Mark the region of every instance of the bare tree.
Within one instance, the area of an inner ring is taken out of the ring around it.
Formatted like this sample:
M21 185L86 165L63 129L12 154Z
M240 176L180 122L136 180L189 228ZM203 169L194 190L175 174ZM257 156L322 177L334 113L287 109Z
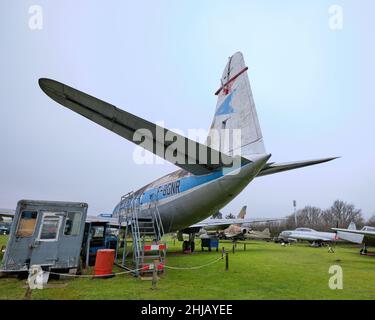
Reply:
M307 206L297 212L297 225L301 227L307 226L314 229L321 229L322 227L321 221L322 211L320 208L312 206Z
M307 206L297 211L297 227L295 224L295 219L294 214L290 214L284 222L272 225L272 229L276 232L284 230L292 230L298 227L306 227L321 231L332 231L331 228L337 226L343 228L347 228L350 222L354 221L358 227L362 227L364 223L364 220L360 209L356 209L354 205L337 199L330 208L325 210L312 206ZM373 222L375 226L375 214Z
M366 223L367 226L371 226L375 227L375 214L373 214L368 220Z
M330 208L326 210L322 213L322 221L325 229L329 229L329 228L338 226L340 228L347 228L350 223L353 222L358 226L363 226L364 222L363 215L362 217L361 209L356 209L353 204L349 204L345 202L340 200L336 200Z
M294 213L287 216L285 220L271 222L267 225L270 229L272 236L277 236L281 231L288 230L293 230L297 227L304 227L311 228L320 231L327 231L332 232L331 228L337 226L341 228L347 228L352 220L360 229L364 224L364 219L360 209L356 209L354 205L337 199L330 208L325 210L314 206L307 206L297 211L297 226L295 224L295 218ZM375 226L375 213L366 224ZM252 228L261 229L266 224L258 224L256 225L252 224Z

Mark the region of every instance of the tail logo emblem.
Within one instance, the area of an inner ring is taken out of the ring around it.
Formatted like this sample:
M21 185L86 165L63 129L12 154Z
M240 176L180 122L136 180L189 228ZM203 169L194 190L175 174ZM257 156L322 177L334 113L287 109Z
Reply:
M234 109L232 106L232 95L237 91L235 90L227 96L218 109L215 114L216 116L219 115L224 115L232 113L234 113Z

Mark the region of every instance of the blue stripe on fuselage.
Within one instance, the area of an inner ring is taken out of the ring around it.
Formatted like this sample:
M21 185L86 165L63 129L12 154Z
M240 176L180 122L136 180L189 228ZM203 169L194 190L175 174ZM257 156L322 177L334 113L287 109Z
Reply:
M141 203L144 204L150 202L151 196L157 193L157 199L161 200L169 197L189 190L200 185L211 181L223 176L222 170L220 170L206 175L196 176L190 176L172 180L159 186L155 188L149 189L144 192L141 198Z
M146 189L142 194L140 198L140 204L143 205L155 200L153 197L157 194L157 199L162 200L189 190L198 186L217 179L225 175L222 170L220 170L204 175L192 175L171 180L149 189ZM115 212L119 209L121 202L115 208L113 213L115 217ZM134 193L137 197L138 190ZM128 205L127 204L123 206L125 209Z

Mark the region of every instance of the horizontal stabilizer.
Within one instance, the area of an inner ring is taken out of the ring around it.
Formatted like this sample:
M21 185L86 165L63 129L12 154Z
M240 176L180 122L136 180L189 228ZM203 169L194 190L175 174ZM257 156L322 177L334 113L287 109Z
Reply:
M155 124L118 108L110 104L54 80L48 79L39 79L39 84L42 90L51 98L62 105L98 124L153 153L183 169L195 175L207 174L213 171L228 167L232 167L234 163L234 158L200 143L196 142ZM250 163L251 161L241 157L238 162L242 164ZM185 148L174 148L173 145L177 140ZM151 133L148 135L141 135L138 130ZM170 141L165 138L170 136ZM138 136L137 140L133 138Z
M285 163L272 163L268 164L258 173L257 177L262 176L273 174L281 172L300 168L313 165L322 163L330 161L339 158L337 157L333 157L329 158L325 158L313 160L300 161Z
M349 225L348 228L348 230L356 230L357 228L356 229L356 225L353 220Z
M375 240L375 230L371 231L372 230L354 230L338 228L332 228L332 230L334 230L338 232L351 234L362 235L370 238L374 238Z

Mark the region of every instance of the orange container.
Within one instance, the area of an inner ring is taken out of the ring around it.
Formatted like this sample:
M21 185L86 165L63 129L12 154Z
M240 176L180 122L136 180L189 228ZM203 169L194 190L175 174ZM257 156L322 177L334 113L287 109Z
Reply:
M113 249L101 249L97 251L97 252L94 270L95 275L111 275L115 257L115 250Z

